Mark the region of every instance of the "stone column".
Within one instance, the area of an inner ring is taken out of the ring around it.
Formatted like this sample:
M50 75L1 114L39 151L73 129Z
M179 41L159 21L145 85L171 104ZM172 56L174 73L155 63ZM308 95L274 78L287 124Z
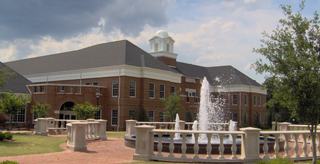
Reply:
M179 120L179 124L180 130L185 130L185 121L181 120Z
M46 118L47 120L47 128L54 128L55 122L55 118Z
M136 134L136 128L135 130L136 122L138 121L134 120L126 120L126 136L131 136Z
M106 131L106 126L107 120L99 119L101 120L95 120L100 123L99 124L98 135L99 139L103 140L107 140Z
M87 151L87 149L85 139L85 130L88 123L84 122L72 122L71 125L71 132L72 132L71 136L72 144L69 145L69 149L72 151Z
M279 123L280 129L280 131L288 131L289 130L288 127L291 123L287 122L281 122L283 123Z
M277 123L278 122L273 121L272 124L272 131L276 131ZM278 129L277 128L277 130L278 130Z
M153 152L154 148L154 136L152 130L155 129L155 126L142 125L140 126L135 126L136 130L136 140L135 149L135 153L133 156L133 160L137 160L148 161L150 160L150 156L154 156Z
M259 160L260 160L259 154L260 152L259 142L259 138L260 130L262 129L249 127L247 128L240 128L240 131L242 131L246 134L242 134L241 149L241 158L245 159L244 160L244 163L254 163Z
M45 118L38 118L35 125L35 130L34 134L36 135L40 135L47 136L47 119Z

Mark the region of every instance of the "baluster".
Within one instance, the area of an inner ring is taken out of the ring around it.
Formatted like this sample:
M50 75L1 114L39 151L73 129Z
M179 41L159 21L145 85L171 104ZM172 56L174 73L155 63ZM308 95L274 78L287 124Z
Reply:
M298 158L299 156L298 152L299 148L299 146L298 142L299 136L301 134L294 134L294 141L295 139L294 147L294 151L295 151L293 155L294 158Z
M317 148L318 152L317 150L317 156L319 156L320 154L320 134L317 134Z
M198 153L199 149L198 141L199 133L194 133L195 142L194 143L194 153L195 153L193 157L195 159L199 159Z
M208 140L206 150L207 150L207 154L206 159L212 159L211 154L212 148L211 144L211 140L212 134L211 133L207 133L207 138Z
M183 133L181 134L182 136L182 142L181 149L182 153L181 158L187 158L186 155L186 150L187 148L186 143L186 139L187 133Z
M278 155L279 151L280 147L279 148L279 143L278 138L279 140L279 134L274 134L275 140L274 151L275 153L274 158L276 159L277 158L279 154Z
M310 150L311 150L309 154L309 156L311 156L312 158L313 154L313 149L315 146L313 144L312 139L310 142ZM311 138L311 137L310 136L310 138Z
M285 154L284 156L285 158L290 156L289 155L288 153L290 149L288 142L288 141L290 137L288 136L291 134L284 134L285 138L285 144L284 146Z
M190 128L191 124L188 124L187 127L188 129L186 130L192 130Z
M224 146L223 141L225 134L219 134L220 141L219 150L219 155L218 159L225 159L223 153L224 155Z
M98 139L97 135L98 136L97 130L98 132L98 125L100 124L94 124L94 138L97 139Z
M264 145L263 149L264 153L263 159L269 159L268 152L268 141L267 141L269 134L263 134L264 138Z
M306 153L307 147L307 141L306 143L307 134L302 134L303 144L302 149L303 147L303 152L301 156L302 157L308 157L308 154Z
M236 144L236 140L237 134L230 134L232 135L233 143L231 148L232 154L232 155L230 159L237 159L236 154L237 148Z
M88 139L88 126L86 124L85 129L85 135L86 133L85 137L87 141Z
M174 149L174 139L173 141L175 133L173 132L168 133L170 134L170 142L169 147L170 153L168 157L175 157L173 153Z
M159 157L163 157L162 152L162 147L163 149L162 142L162 135L163 133L162 132L158 132L158 137L159 139L157 147L158 151L157 157L158 156Z

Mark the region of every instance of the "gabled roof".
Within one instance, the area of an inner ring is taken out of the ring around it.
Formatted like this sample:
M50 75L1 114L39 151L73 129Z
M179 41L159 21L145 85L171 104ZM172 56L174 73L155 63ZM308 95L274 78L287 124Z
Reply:
M92 68L96 68L109 66L124 65L128 65L142 67L142 66L168 71L177 72L135 45L130 42L126 40L118 41L100 44L78 50L73 51L38 57L4 63L11 68L23 75L27 75L44 73L64 71L84 69ZM145 62L143 63L142 54Z
M193 77L200 78L207 77L207 79L211 85L222 85L220 84L227 85L242 85L257 86L261 86L259 83L249 77L238 70L232 66L228 65L228 66L205 67L184 63L178 62L177 62L177 65L175 69L184 75L188 77Z
M29 94L30 93L26 85L29 85L33 83L18 73L9 68L11 71L15 72L15 76L14 77L10 77L7 81L7 84L2 87L4 88L0 88L0 92L6 92L13 91L11 92L16 93ZM1 62L0 63L0 69L3 68L7 67L6 65Z

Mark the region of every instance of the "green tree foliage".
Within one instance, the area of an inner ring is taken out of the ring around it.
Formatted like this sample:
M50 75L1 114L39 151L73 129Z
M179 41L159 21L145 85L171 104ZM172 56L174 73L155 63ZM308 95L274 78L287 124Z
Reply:
M134 110L134 114L133 118L134 120L138 120L138 110L137 105Z
M247 115L246 111L244 111L241 123L241 127L248 127L249 125L247 117Z
M9 119L5 114L4 115L0 109L0 123L4 123L8 121Z
M1 63L0 66L0 89L2 89L2 88L7 82L7 81L10 77L14 77L15 75L15 73L13 72L7 67Z
M320 59L319 55L320 49L320 39L319 14L315 11L313 19L309 20L300 13L304 8L304 0L300 5L301 10L296 13L293 13L290 5L281 5L281 6L287 19L280 19L280 25L274 30L272 35L265 32L263 32L264 37L269 38L261 40L263 43L260 48L252 50L255 52L263 55L267 59L267 63L260 59L253 65L255 69L258 73L269 73L269 80L262 85L266 87L273 85L277 87L272 90L274 94L272 99L268 103L269 106L277 103L293 111L293 115L301 122L308 123L313 145L316 145L315 141L317 129L316 127L319 123L320 115ZM313 163L316 163L316 149L313 149Z
M74 112L77 117L77 119L82 119L80 118L87 120L85 119L92 118L95 113L100 109L100 106L97 106L99 107L93 105L88 102L84 102L84 104L76 104L73 109Z
M25 108L27 105L27 103L31 101L31 98L27 97L27 95L18 95L18 96L10 92L6 94L1 98L0 103L0 108L1 110L4 114L9 116L9 131L11 130L12 124L12 120L11 118L15 116L20 110Z
M138 117L137 121L149 121L149 119L146 113L145 107L143 105L142 108L139 110Z
M261 128L260 115L257 111L254 115L254 125L252 126L259 128Z
M35 118L43 118L47 116L48 115L47 110L51 108L51 105L49 104L41 104L37 102L36 101L36 105L33 106L31 110L31 113L35 116L37 117Z
M179 113L180 110L184 109L183 105L180 103L181 99L181 96L178 94L171 94L167 99L161 98L161 100L164 104L166 112L165 116L170 118L170 121L174 121L177 113Z
M189 122L193 122L192 113L190 110L186 112L186 120L184 121Z

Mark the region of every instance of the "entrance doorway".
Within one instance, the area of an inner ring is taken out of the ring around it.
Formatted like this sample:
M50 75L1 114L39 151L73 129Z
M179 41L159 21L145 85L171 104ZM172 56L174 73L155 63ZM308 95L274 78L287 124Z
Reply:
M69 101L69 102L64 103L60 108L60 112L59 119L72 120L76 120L76 115L74 113L73 108L75 104L75 103Z

